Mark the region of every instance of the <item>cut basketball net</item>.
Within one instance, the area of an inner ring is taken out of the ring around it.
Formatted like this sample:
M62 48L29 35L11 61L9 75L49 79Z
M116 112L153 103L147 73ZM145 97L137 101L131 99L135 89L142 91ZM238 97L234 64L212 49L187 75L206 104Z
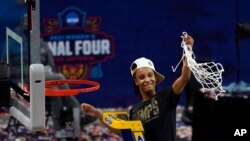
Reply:
M69 96L76 95L80 93L85 93L95 91L99 89L100 88L100 84L97 82L89 80L76 80L66 79L64 80L49 80L45 82L45 96ZM81 88L77 89L57 89L53 88L56 86L63 85L65 84L81 85L88 85L88 87Z
M208 92L209 92L214 96L215 100L218 100L218 96L223 92L225 92L222 87L222 72L224 72L223 66L219 63L210 62L202 63L197 63L195 60L195 56L192 50L189 50L189 45L186 45L186 44L183 39L181 46L183 49L183 55L181 59L175 68L172 65L172 69L174 73L183 59L186 57L188 65L188 66L198 82L202 85L202 89L201 90L203 93ZM183 32L184 38L186 38L188 34L185 32Z

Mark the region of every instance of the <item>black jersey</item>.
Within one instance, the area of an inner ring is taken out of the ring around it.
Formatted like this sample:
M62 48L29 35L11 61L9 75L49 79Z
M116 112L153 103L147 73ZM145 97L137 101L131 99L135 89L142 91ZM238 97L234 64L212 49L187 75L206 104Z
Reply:
M144 134L146 141L174 141L176 137L176 108L179 97L179 96L175 95L172 88L168 88L158 92L158 93L148 100L146 101L141 101L134 105L130 111L130 120L139 120L142 122L144 129Z

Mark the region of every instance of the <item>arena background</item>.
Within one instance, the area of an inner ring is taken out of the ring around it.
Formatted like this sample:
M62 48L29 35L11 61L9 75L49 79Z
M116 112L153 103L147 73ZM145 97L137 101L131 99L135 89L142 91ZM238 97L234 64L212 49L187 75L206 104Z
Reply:
M157 70L167 77L166 79L159 87L169 86L177 77L180 73L180 67L176 73L172 71L171 66L175 66L178 62L182 54L181 41L180 36L184 30L195 39L194 51L196 58L205 59L211 59L222 64L225 70L223 74L223 85L228 85L233 82L241 80L247 83L250 81L248 73L250 71L248 55L250 50L248 37L240 39L236 36L238 23L246 23L250 22L249 11L248 5L250 4L249 0L215 1L200 1L150 0L124 0L120 1L86 0L41 0L41 34L44 40L51 43L55 43L63 48L65 39L69 34L70 45L80 38L81 41L89 40L108 39L110 43L110 53L105 55L95 54L86 55L92 60L84 59L79 61L74 53L74 46L70 46L71 55L64 52L55 55L57 70L63 72L68 78L87 79L93 80L100 83L101 87L98 91L84 94L77 95L78 101L90 103L98 107L110 107L127 106L132 104L138 99L133 93L133 87L129 67L133 60L143 56L151 59L155 64ZM71 74L69 69L74 65L82 70L81 74L77 74L75 69ZM75 34L81 34L83 37L76 37ZM240 41L239 45L236 41L237 37ZM72 21L67 24L67 18ZM237 56L238 50L240 53L240 57ZM181 104L185 102L182 98Z

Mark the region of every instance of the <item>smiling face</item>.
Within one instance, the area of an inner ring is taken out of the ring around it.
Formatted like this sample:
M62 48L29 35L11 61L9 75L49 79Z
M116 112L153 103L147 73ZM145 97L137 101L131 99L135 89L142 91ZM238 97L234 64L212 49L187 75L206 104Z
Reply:
M145 67L138 69L135 74L135 80L134 78L135 83L139 88L141 95L144 101L145 100L146 100L153 96L156 92L156 82L155 75L154 71L151 68Z

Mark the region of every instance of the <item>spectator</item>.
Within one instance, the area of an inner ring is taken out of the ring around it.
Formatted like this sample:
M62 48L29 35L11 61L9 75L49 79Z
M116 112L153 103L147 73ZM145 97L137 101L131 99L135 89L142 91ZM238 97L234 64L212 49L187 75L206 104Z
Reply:
M76 137L79 137L80 135L80 104L76 97L72 96L54 96L49 98L51 107L51 112L54 122L54 127L56 130L60 130L64 128L62 126L61 128L60 121L62 119L59 119L61 112L64 106L71 108L72 108L73 113L74 125L74 132ZM41 62L45 67L45 80L55 80L66 79L62 73L57 73L55 69L55 66L52 52L44 41L41 38ZM64 85L57 86L61 89L71 89L68 87L70 86L66 84ZM48 102L48 96L46 99L46 102Z

